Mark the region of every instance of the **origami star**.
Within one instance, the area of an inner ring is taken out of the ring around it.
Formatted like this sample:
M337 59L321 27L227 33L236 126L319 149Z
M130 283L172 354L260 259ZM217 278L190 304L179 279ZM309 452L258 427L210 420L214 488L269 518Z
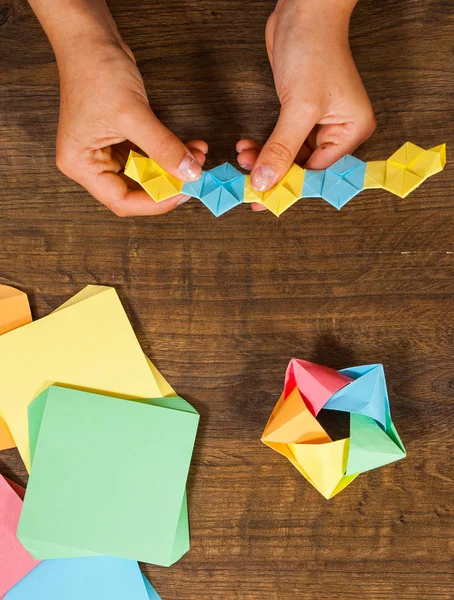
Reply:
M428 150L426 150L414 144L407 142L386 161L376 161L367 163L366 174L364 185L364 189L377 188L383 188L400 197L404 198L418 187L428 178L443 170L446 163L446 143Z
M297 201L301 198L305 172L302 168L293 163L289 170L279 183L270 190L264 193L262 202L274 215L279 216Z
M144 190L152 197L155 202L160 202L180 194L184 183L167 172L151 159L136 152L131 151L123 173L141 185Z
M340 159L330 167L323 171L306 171L305 181L303 191L303 197L321 197L332 205L337 209L341 208L364 189L364 181L366 169L366 163L350 155L346 155Z
M225 163L204 173L201 179L196 182L183 185L183 192L199 198L214 215L218 217L239 204L243 203L246 176L228 163Z
M284 391L269 420L262 437L264 443L287 458L314 487L327 499L331 498L342 490L361 473L393 462L406 456L406 451L392 422L383 366L379 364L351 368L338 371L306 361L292 359L287 370ZM350 412L350 437L333 441L316 419L322 409Z
M263 204L264 196L264 192L257 191L256 189L252 187L251 182L251 176L247 174L245 183L244 202L247 203L256 203Z

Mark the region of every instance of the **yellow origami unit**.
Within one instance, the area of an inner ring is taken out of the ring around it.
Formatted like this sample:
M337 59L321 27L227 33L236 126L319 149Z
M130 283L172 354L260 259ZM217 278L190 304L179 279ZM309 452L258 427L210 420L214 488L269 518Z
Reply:
M426 180L444 169L446 162L446 143L426 150L408 141L386 161L376 161L367 163L364 185L364 189L382 188L402 198L406 197Z
M151 159L143 156L136 152L131 151L124 171L126 175L141 185L146 192L152 197L155 202L160 202L180 194L184 183L165 171Z

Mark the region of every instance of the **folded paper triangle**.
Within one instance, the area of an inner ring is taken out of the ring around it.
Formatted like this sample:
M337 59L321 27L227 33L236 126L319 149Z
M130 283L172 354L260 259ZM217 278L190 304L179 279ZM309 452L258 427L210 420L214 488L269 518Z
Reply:
M319 443L332 441L328 435L309 410L303 400L296 386L285 400L282 398L273 417L267 426L263 435L262 439L265 443L270 442L290 443L315 442Z
M289 170L279 183L270 190L264 193L263 199L263 203L274 215L279 216L302 197L302 192L305 175L305 171L294 163Z
M299 464L301 464L310 479L313 486L327 499L332 497L343 479L346 471L349 451L349 438L332 442L319 444L290 444L289 447Z
M395 444L375 420L372 418L359 414L351 413L350 452L348 457L347 474L365 472L385 465L405 457L406 453L399 446Z
M30 405L29 413L32 468L17 535L26 548L36 557L47 559L72 558L105 555L169 566L189 550L188 516L185 489L199 418L198 413L182 398L158 398L133 401L52 385Z
M386 387L383 366L379 364L368 366L366 372L360 367L343 370L340 372L354 380L346 387L341 389L332 395L323 408L329 410L335 410L358 413L372 418L380 422L384 428L386 425L386 415L388 408L386 398Z
M302 395L308 408L315 417L333 394L340 389L349 383L351 379L336 370L303 360L296 359L292 359L289 364L286 373L284 389L284 397L287 397L294 388L296 386Z
M183 182L167 172L151 159L143 156L136 152L131 151L124 171L126 175L141 185L146 192L157 202L164 201L181 193Z

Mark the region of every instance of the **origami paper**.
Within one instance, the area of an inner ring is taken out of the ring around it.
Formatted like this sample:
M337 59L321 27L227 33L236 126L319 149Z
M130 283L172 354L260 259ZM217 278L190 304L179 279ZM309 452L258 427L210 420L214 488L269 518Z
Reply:
M408 142L386 161L377 161L366 163L350 155L346 155L324 171L305 170L294 164L280 182L267 192L259 192L252 187L250 175L245 176L231 165L227 163L203 173L201 178L194 182L180 182L157 165L154 161L135 152L131 152L124 173L141 184L152 198L162 200L181 193L191 196L200 200L218 217L240 203L259 203L265 205L274 215L279 216L301 198L322 198L339 210L364 189L383 188L402 197L406 196L426 179L442 170L446 162L446 144L441 145L426 151L412 143Z
M306 361L292 359L287 370L284 391L271 415L262 437L264 443L287 458L312 485L327 499L332 498L349 484L361 473L393 462L406 456L406 451L391 419L390 407L383 366L379 364L351 368L337 371ZM350 412L350 437L333 441L317 420L317 416L322 409Z
M136 152L131 151L124 171L126 175L141 185L144 190L157 202L163 201L180 194L183 186L183 182L165 171L151 159L143 156Z
M11 485L9 481L0 474L0 599L11 588L40 563L33 559L16 537L16 532L22 508L22 500L15 489L21 487L16 484Z
M0 284L0 335L8 332L32 321L31 313L27 295L19 290L10 286ZM15 444L8 427L2 417L1 409L0 412L0 451L15 447Z
M52 385L30 405L29 414L32 468L17 536L34 557L49 559L85 557L96 555L107 555L165 566L170 566L189 550L189 532L185 489L199 418L198 414L183 398L158 398L133 401Z
M301 198L305 175L305 171L297 165L293 164L287 173L280 182L269 191L264 193L263 203L274 215L279 216L297 201Z
M256 203L263 204L264 196L264 192L257 191L256 189L252 187L251 180L251 176L247 174L246 179L244 197L244 203L251 203L255 202Z
M338 209L342 208L343 206L364 189L364 183L366 168L366 163L350 155L346 155L340 159L330 167L324 171L306 171L305 183L302 196L305 197L321 197Z
M218 217L237 205L244 201L245 175L226 162L219 166L204 173L199 184L199 182L183 185L183 193L197 196L214 215Z
M405 198L428 178L443 170L446 163L446 148L445 144L426 150L414 144L407 142L386 161L369 162L366 169L366 176L364 185L365 189L372 188L383 188L400 197Z
M7 593L4 600L161 600L141 572L137 562L109 557L94 557L88 558L44 561Z
M0 336L0 363L2 367L2 376L0 380L0 408L9 427L26 466L30 467L27 409L34 398L51 384L56 383L133 399L163 396L159 384L142 351L126 314L114 289L100 286L89 286L58 310L48 316L13 331Z

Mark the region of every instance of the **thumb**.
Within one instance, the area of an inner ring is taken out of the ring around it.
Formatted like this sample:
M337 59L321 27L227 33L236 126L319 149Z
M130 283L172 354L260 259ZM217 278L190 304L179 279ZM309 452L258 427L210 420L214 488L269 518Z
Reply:
M251 175L252 186L259 191L263 192L268 190L278 183L289 170L304 142L317 121L318 115L315 111L307 110L302 113L301 109L296 109L288 107L282 107L278 122L273 132L260 153Z
M144 105L136 108L123 118L121 134L127 139L140 148L161 167L166 171L182 181L194 181L200 178L202 174L202 168L188 149L179 138L163 125L148 106Z

